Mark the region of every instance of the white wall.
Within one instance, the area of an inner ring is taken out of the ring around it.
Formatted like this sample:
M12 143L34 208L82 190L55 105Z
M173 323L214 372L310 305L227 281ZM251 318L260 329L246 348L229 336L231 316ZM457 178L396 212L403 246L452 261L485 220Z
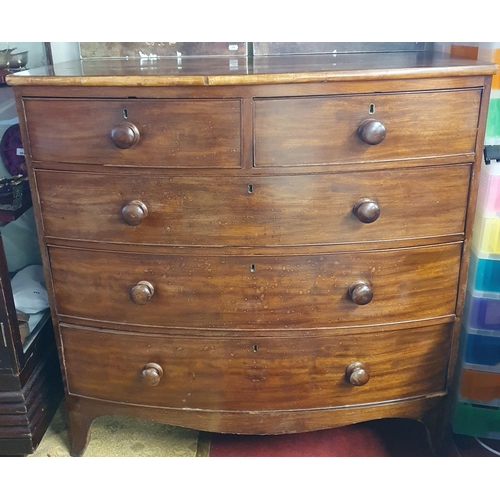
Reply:
M80 53L79 42L50 42L51 46L53 60L54 64L55 64L71 60L80 59Z

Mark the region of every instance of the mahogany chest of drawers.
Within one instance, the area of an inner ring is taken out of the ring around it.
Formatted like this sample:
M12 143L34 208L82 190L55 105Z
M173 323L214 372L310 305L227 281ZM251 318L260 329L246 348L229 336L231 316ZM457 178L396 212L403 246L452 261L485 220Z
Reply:
M469 247L490 82L497 67L433 54L369 55L277 57L262 61L243 58L237 66L225 59L191 59L180 68L167 59L146 67L133 60L81 61L17 74L9 79L16 93L61 364L64 373L73 455L83 454L93 418L107 413L125 414L212 432L271 434L303 432L387 417L420 419L438 441L446 421L464 297Z

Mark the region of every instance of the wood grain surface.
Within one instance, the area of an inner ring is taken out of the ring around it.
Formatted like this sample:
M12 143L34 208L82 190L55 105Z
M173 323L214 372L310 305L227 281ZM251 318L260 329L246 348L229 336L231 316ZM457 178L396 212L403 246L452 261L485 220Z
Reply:
M418 238L430 238L454 234L461 240L464 229L470 165L457 165L414 169L303 176L261 176L225 177L143 175L93 174L40 170L35 173L40 197L45 234L50 237L80 240L151 245L219 247L224 246L290 246L371 242ZM352 213L356 202L368 197L378 204L381 214L374 223L363 223ZM134 227L128 224L122 210L133 205L139 201L147 207L147 216ZM454 193L444 197L443 192Z
M152 61L137 59L102 59L75 60L33 69L6 76L7 84L14 86L40 86L63 87L67 86L90 87L101 86L117 88L122 87L150 86L155 87L182 86L204 87L208 86L265 85L295 83L350 81L368 82L378 80L402 80L420 78L464 77L478 75L493 75L499 69L495 64L452 57L435 52L409 52L405 53L389 53L369 54L309 55L238 58L218 57L184 58L179 66L177 58L165 58Z
M257 99L255 105L255 163L256 167L363 162L421 157L429 157L471 152L475 150L479 104L481 93L478 89L465 91L408 93L400 94L294 98L286 99ZM380 145L367 145L357 135L358 128L366 118L383 121L387 135Z
M30 99L25 101L25 111L27 116L31 151L34 160L106 164L146 165L236 167L241 164L240 100L136 100L48 100ZM133 123L141 134L137 144L127 149L119 149L111 140L111 131L125 121Z
M251 335L244 339L212 338L175 338L124 334L69 327L62 327L65 363L72 368L68 372L69 393L78 395L126 403L174 408L248 411L323 408L372 403L419 396L444 390L446 386L446 359L450 341L450 324L436 327L343 337L291 338L286 340L269 338L253 339ZM348 365L355 360L364 361L371 378L365 386L355 387L346 380L345 372ZM157 386L149 386L143 383L141 375L148 362L162 366L163 374Z
M275 257L253 256L194 257L186 254L160 256L143 254L99 252L55 247L49 249L58 313L67 321L72 317L87 318L111 323L208 329L309 329L340 326L371 325L401 321L408 321L454 314L458 279L456 271L460 261L461 243L387 251ZM349 286L360 279L372 285L374 297L369 304L361 306L354 304L348 295ZM131 289L142 280L154 286L154 295L146 305L135 305L130 298Z

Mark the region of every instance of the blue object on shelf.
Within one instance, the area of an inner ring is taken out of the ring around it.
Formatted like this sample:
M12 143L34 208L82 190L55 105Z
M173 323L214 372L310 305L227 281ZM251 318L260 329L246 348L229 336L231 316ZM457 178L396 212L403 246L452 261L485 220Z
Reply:
M500 331L500 295L496 294L492 294L475 290L467 292L466 301L466 309L465 313L466 319L466 329L493 330Z
M465 358L464 359L465 363L472 365L480 365L491 369L487 371L496 371L500 372L500 331L497 336L492 336L468 334L466 338Z
M475 289L480 291L491 292L500 294L500 260L486 259L480 258L472 251L470 255L469 278L469 285Z

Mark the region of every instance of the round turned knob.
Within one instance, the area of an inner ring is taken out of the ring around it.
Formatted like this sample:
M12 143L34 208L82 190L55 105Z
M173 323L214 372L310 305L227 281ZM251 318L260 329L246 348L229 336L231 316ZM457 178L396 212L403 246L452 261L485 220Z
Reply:
M370 285L363 281L358 281L351 284L348 291L350 297L353 302L358 305L366 305L372 300L373 296L373 291Z
M364 223L372 223L376 221L379 217L380 213L380 208L376 202L368 198L364 198L357 201L353 208L353 212L360 221Z
M161 366L155 363L148 363L144 368L141 374L141 379L144 384L148 386L156 386L159 384L160 380L163 375L163 370Z
M352 362L346 369L346 378L352 385L359 386L365 385L369 380L370 377L368 373L365 365L361 362Z
M139 281L132 289L130 294L133 302L138 305L143 305L147 304L154 294L154 288L152 284L146 281Z
M376 145L381 143L385 139L386 135L386 129L383 123L379 121L372 119L367 119L359 125L357 132L358 136L361 140L367 144L372 145Z
M122 216L125 222L129 225L134 226L138 225L145 220L148 214L148 209L146 205L142 202L138 200L133 200L125 205L122 210Z
M127 122L123 122L114 128L111 132L111 138L114 144L119 148L123 149L127 149L133 146L139 141L140 137L140 133L137 127L133 123Z

